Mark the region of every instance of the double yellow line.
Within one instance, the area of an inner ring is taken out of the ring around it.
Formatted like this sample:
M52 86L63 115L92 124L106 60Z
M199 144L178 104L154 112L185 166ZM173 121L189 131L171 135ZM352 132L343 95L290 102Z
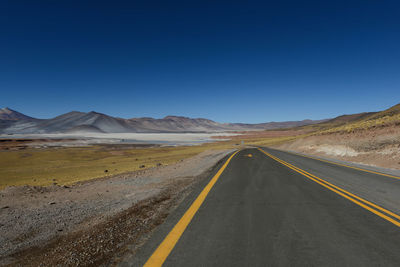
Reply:
M365 169L352 166L332 161L322 159L306 155L292 152L288 151L282 151L288 153L289 153L294 155L308 158L336 165L354 169L357 170L370 173L376 174L400 180L400 177L393 175L388 174L370 170ZM283 150L278 150L281 151Z
M322 179L291 164L282 160L259 148L258 148L262 153L284 165L293 170L301 174L311 180L332 191L349 200L367 210L390 222L399 227L400 227L400 216L373 203L349 192Z

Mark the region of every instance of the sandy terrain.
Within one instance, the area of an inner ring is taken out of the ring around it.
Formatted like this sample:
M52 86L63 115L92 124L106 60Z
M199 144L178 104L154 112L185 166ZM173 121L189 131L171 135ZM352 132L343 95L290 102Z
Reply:
M37 266L40 262L44 266L53 266L59 264L66 264L72 266L99 265L108 263L129 244L140 243L141 238L164 220L168 213L183 197L192 185L207 175L207 171L232 151L207 151L174 165L159 167L131 173L84 182L68 187L57 186L45 187L9 187L0 192L0 265L10 263L22 266Z
M342 160L355 162L373 166L395 169L400 169L400 126L391 126L389 127L379 128L353 132L349 133L339 133L311 136L280 145L275 147L282 149L291 150L303 153L321 156L325 156Z

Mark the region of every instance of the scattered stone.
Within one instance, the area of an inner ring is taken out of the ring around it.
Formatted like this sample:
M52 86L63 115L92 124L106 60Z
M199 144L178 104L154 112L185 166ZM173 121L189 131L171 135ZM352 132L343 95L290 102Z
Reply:
M106 173L109 171L107 169L103 171Z
M2 209L8 209L10 207L8 206L3 206Z
M133 176L141 176L147 172L147 168L159 165L156 158L148 167L140 158L141 164L136 161L130 165L136 169L143 164L143 168L111 179L101 179L88 183L78 183L70 186L75 194L66 194L66 190L55 190L55 188L39 187L33 191L43 193L40 202L48 205L44 207L25 197L15 199L29 205L19 205L19 202L3 202L2 193L0 193L0 209L14 224L21 222L23 217L25 228L15 227L7 220L6 226L1 226L4 222L0 220L0 228L12 232L17 237L22 234L26 235L21 242L21 247L40 247L39 251L34 250L25 256L25 253L18 261L21 265L54 266L56 261L71 266L95 266L98 260L105 262L113 259L116 254L124 251L124 245L128 241L136 246L136 240L141 240L142 234L145 235L161 222L176 203L175 196L180 197L182 191L186 189L193 179L187 179L181 185L181 179L169 179L162 183L151 183L151 187L139 180L132 179ZM159 181L163 181L159 174L174 175L171 168L164 170L165 163L159 169L153 168L149 173ZM199 158L195 158L187 166L188 171L201 165L197 171L205 168L202 164L198 164ZM41 245L52 241L55 236L57 238L55 243L50 247L41 248ZM8 203L14 207L7 210L1 209ZM18 249L14 244L9 243L10 251ZM21 218L12 219L14 215L23 214ZM205 162L206 166L214 164L212 160ZM66 188L61 179L59 188ZM132 197L123 197L127 194L133 193ZM59 238L67 234L69 238ZM150 199L139 200L144 196ZM183 173L191 178L190 173ZM129 182L123 181L127 176ZM80 231L73 232L72 228ZM202 158L209 160L206 156ZM57 205L53 209L52 205Z
M63 185L63 188L71 188L69 186L65 185Z

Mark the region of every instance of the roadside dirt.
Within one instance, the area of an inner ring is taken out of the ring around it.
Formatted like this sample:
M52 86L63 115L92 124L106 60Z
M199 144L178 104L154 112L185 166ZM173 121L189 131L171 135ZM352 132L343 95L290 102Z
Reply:
M400 169L400 126L385 127L366 130L362 130L349 133L339 133L311 136L280 145L275 147L281 149L297 151L298 152L320 156L325 156L346 161L350 161L373 166L395 169Z
M115 257L124 252L127 244L139 246L145 236L164 220L168 214L186 195L195 183L207 176L210 169L219 161L232 151L206 151L196 156L182 161L175 165L165 166L79 183L70 187L53 186L49 187L8 187L0 192L0 265L27 266L53 266L57 265L80 266L97 266L111 263Z

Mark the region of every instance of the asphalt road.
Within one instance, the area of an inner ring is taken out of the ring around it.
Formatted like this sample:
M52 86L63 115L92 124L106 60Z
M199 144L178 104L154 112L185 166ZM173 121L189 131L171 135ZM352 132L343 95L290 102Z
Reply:
M175 237L177 242L170 244L170 250L163 261L163 266L400 266L400 219L396 217L400 210L400 180L394 178L353 169L275 150L265 149L274 159L255 148L240 151L233 157L207 195L182 233ZM167 235L178 222L201 190L200 189L177 209L135 256L123 262L122 266L140 266L147 262L150 257L156 258L161 255L158 246L164 243ZM205 181L203 187L210 181Z

